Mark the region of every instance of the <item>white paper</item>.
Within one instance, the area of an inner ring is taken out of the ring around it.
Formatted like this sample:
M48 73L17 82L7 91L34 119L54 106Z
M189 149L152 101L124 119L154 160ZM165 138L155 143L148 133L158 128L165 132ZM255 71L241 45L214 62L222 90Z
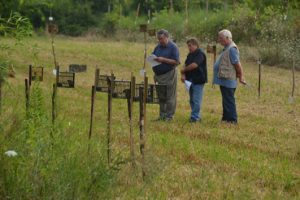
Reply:
M53 75L56 75L56 69L53 69Z
M192 82L185 80L184 83L187 91L189 91L192 84Z
M148 56L147 59L147 60L152 67L154 67L161 64L161 62L158 62L153 59L157 58L157 56L153 54L152 54Z
M145 69L141 69L140 72L140 76L144 76L146 71Z

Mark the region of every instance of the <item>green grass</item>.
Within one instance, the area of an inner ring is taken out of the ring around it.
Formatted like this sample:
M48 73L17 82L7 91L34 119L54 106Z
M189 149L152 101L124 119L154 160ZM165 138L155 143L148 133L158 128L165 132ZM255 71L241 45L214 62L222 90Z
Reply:
M35 37L25 41L23 46L16 47L9 56L13 62L17 78L9 78L3 89L3 110L0 122L0 199L170 199L300 199L300 110L299 89L296 87L296 97L293 103L288 102L291 89L291 71L285 69L263 66L262 97L257 98L257 87L258 67L256 63L243 62L245 76L251 87L239 86L236 93L239 118L239 126L229 126L220 123L222 108L219 88L212 88L210 83L206 85L202 108L203 122L198 124L187 123L190 110L188 102L188 96L182 84L178 81L178 102L175 120L171 122L152 122L158 115L158 105L147 105L146 160L146 178L143 182L141 175L141 158L139 151L138 104L134 108L134 122L135 148L137 167L133 169L129 161L129 127L127 113L127 103L123 100L113 100L113 141L112 145L113 169L108 168L106 162L106 139L107 95L97 92L92 142L88 142L91 85L93 85L95 66L99 67L101 73L110 73L112 69L118 79L129 79L132 71L139 81L143 81L138 72L143 63L143 44L139 43L102 41L61 37L56 38L56 47L57 59L62 69L67 71L67 66L72 63L87 64L88 72L76 75L76 89L58 89L58 116L56 126L51 126L51 103L52 85L55 78L52 74L53 61L51 51L50 39L46 37ZM27 75L28 65L32 64L45 66L45 82L35 83L31 92L32 104L30 116L25 118L24 79ZM3 153L10 149L16 150L19 155L10 159ZM179 44L182 64L187 53L185 45ZM212 76L212 56L208 55L209 80ZM32 44L37 44L38 53L37 58L33 56ZM147 72L151 83L153 74L147 65ZM296 86L299 85L300 73L296 72ZM156 43L150 40L149 53ZM1 40L5 43L13 44L10 39ZM1 52L0 57L5 57L5 53Z

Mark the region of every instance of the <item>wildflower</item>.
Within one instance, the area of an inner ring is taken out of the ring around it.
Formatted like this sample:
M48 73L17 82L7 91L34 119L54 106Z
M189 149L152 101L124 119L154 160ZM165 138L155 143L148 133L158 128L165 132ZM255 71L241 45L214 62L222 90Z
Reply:
M14 157L18 155L17 152L16 152L13 150L9 150L5 152L5 156L6 155L9 157Z

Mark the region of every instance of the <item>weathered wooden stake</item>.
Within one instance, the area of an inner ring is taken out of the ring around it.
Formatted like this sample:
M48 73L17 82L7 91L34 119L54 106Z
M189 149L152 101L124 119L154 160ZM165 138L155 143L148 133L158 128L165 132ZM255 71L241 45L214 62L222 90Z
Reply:
M26 116L28 116L29 112L29 84L28 79L25 79L25 90L26 104Z
M56 104L57 92L57 85L59 81L59 70L60 72L59 68L60 69L59 65L57 65L55 66L56 72L56 80L54 84L53 85L52 101L52 122L54 125L55 121L55 120L57 116ZM54 61L55 63L56 65L56 61Z
M91 97L91 110L90 119L90 123L89 135L88 137L90 141L92 134L93 121L94 107L95 91L95 87L97 86L92 86Z
M259 67L258 82L258 96L260 99L261 93L261 59L258 60Z
M133 126L132 114L133 112L133 104L135 93L135 78L132 73L131 77L130 92L130 94L127 100L128 104L129 123L130 125L130 152L132 165L135 167L135 161L134 144Z
M57 86L54 82L53 86L52 101L52 121L53 125L55 123L56 115L56 102L57 90Z
M99 74L100 72L98 68L96 68L95 75L94 86L92 86L91 104L91 108L90 121L89 139L90 141L92 134L93 122L94 108L94 104L96 93L96 88L98 84Z
M141 160L142 166L142 173L143 179L144 179L146 175L145 168L145 145L146 123L146 107L148 88L148 78L145 73L144 82L144 88L140 87L139 90L140 98L139 96L140 104L140 150L142 157L142 162Z
M112 112L112 98L113 86L113 82L112 78L108 78L108 113L107 126L108 124L107 131L107 149L108 163L110 166L111 162L111 130ZM112 77L114 77L113 73L111 76Z
M214 57L213 62L213 67L216 61L216 54L217 52L216 45L213 45L213 53Z
M144 32L144 59L143 68L145 74L146 63L147 51L147 32L148 31Z
M216 51L216 45L213 45L213 63L212 67L214 71L214 65L216 61L216 53L217 49ZM212 82L212 88L215 88L214 81L213 79Z
M292 86L292 90L291 97L293 98L294 97L295 85L295 58L293 58L292 71L292 82L293 80Z
M32 65L29 65L29 86L31 86L32 76Z

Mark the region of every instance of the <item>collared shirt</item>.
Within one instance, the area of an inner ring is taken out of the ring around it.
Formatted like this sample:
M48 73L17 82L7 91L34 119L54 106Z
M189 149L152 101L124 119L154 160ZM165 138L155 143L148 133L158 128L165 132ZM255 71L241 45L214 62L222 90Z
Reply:
M156 46L152 54L156 55L158 57L164 57L170 59L177 60L175 61L180 62L179 56L179 52L178 48L175 43L169 40L169 41L166 46L163 46L159 44ZM176 67L176 65L173 65L165 63L161 63L161 64L156 66L152 68L155 74L157 75L161 75L166 73L170 71Z
M186 59L185 64L187 66L193 63L195 63L197 64L197 68L194 69L185 73L186 79L194 84L203 84L207 82L207 73L206 56L204 52L200 49L195 50L197 51L188 54Z
M214 75L213 84L215 84L229 88L236 88L237 86L237 80L231 80L218 78L218 74L220 62L224 52L229 46L229 45L224 48L222 53L219 56L216 61L214 65ZM230 48L229 53L230 60L233 65L237 64L240 62L239 57L239 53L237 49L235 48Z

